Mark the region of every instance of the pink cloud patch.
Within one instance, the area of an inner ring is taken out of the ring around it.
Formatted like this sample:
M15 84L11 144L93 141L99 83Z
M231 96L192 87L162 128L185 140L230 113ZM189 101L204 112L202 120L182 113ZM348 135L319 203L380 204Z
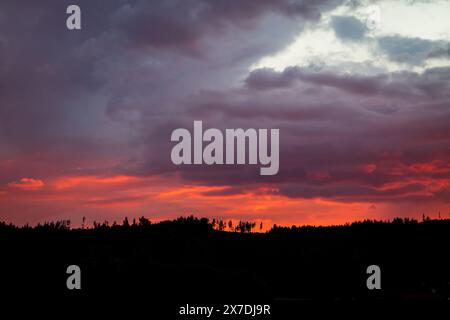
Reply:
M9 183L8 185L9 187L24 190L36 190L40 189L44 186L44 182L42 180L30 178L23 178L19 180L21 181L14 181Z

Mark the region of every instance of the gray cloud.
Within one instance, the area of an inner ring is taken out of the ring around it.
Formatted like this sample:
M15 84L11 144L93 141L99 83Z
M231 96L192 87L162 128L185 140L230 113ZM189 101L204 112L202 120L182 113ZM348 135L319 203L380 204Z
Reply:
M352 16L333 16L331 21L331 25L337 37L345 41L359 41L363 39L365 35L368 30L364 23Z
M311 72L299 67L290 67L281 72L277 72L272 69L258 69L251 72L245 80L245 84L249 89L256 90L269 90L292 87L299 83L313 84L322 87L334 88L352 94L367 96L379 95L388 98L415 99L441 99L448 98L449 94L449 85L447 77L449 73L450 67L428 69L422 74L411 72L397 72L389 74L368 75L359 75L341 74L329 72Z
M438 179L448 179L450 172L442 160L450 158L448 144L450 137L449 127L450 115L447 106L449 102L450 68L430 69L421 74L400 72L375 76L364 76L324 72L320 73L311 73L295 66L280 72L268 69L259 69L250 73L243 87L227 91L203 91L189 100L191 119L203 119L205 126L223 128L225 123L230 127L281 128L280 172L276 177L264 178L257 175L256 169L249 167L239 169L198 167L194 168L176 168L186 180L215 185L240 185L242 190L263 183L279 188L279 193L291 197L319 197L332 198L341 201L386 201L390 199L405 200L430 200L432 196L416 196L427 188L427 180ZM418 171L411 167L418 163L433 163L434 169L427 171ZM375 169L367 171L363 168L370 163ZM387 186L396 184L400 186L392 189ZM193 124L188 122L184 125L189 128Z
M449 44L433 49L427 56L427 58L432 59L449 59L450 57L450 44Z
M148 144L158 144L152 129L184 113L179 100L203 87L224 88L236 82L254 60L280 49L302 30L304 22L318 19L321 11L338 5L341 1L213 1L203 0L169 1L132 1L114 0L103 3L83 0L77 2L82 11L82 30L71 32L65 28L66 8L71 1L24 1L20 2L5 0L0 3L0 134L1 155L5 158L32 157L44 154L43 160L29 163L28 174L55 175L81 168L86 172L90 172L101 163L114 167L114 163L139 158ZM13 170L1 173L1 181L16 180L24 172ZM50 153L58 158L59 167L46 160Z
M377 41L378 46L382 53L385 53L393 61L413 65L421 65L429 58L438 55L443 52L443 48L447 45L445 41L435 41L418 38L406 37L396 35L394 36L386 36L378 38Z
M335 6L339 1L308 1L300 0L296 1L280 0L276 1L266 0L255 1L229 0L186 0L182 1L158 1L154 2L142 1L137 1L135 5L124 4L112 17L119 27L127 33L127 38L139 46L146 45L158 47L176 48L191 54L201 54L201 48L200 41L203 36L220 34L230 25L238 26L244 28L249 28L263 15L270 12L295 17L300 17L306 20L317 20L320 16L321 11L325 8Z

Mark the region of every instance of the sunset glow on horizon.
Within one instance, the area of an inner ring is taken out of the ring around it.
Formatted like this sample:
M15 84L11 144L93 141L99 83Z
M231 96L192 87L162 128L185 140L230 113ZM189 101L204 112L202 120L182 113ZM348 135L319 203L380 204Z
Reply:
M38 179L24 178L17 182L11 183L0 195L0 204L5 208L21 207L29 214L22 217L12 214L4 214L3 220L22 225L28 223L34 224L62 219L71 220L73 226L80 226L84 216L88 225L96 221L120 222L126 217L131 219L143 216L155 222L189 215L235 221L239 220L264 222L265 227L276 225L334 225L367 219L387 220L396 217L405 217L421 219L423 213L437 219L439 211L444 219L449 207L428 202L422 207L411 205L400 197L398 203L385 201L344 201L318 198L300 199L284 196L278 188L257 186L235 193L232 186L213 186L187 185L167 177L101 176L69 176L56 178L52 181L43 181ZM429 181L429 191L411 192L410 196L432 197L433 191L446 185L446 181ZM391 186L380 190L388 191L400 186Z

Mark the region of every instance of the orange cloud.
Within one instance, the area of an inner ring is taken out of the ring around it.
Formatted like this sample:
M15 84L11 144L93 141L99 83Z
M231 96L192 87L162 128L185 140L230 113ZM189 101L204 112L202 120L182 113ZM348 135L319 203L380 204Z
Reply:
M70 188L75 186L89 184L87 185L117 184L121 184L137 180L137 178L129 176L115 176L109 177L87 176L74 176L72 177L64 177L60 178L55 181L55 187L58 189L63 189Z
M409 166L409 169L414 172L438 173L445 173L450 171L450 165L449 163L442 160L434 160L434 161L427 163L413 163L415 164Z
M8 187L24 190L36 190L40 189L44 186L44 182L42 180L30 178L23 178L19 180L21 181L15 181L8 183Z
M46 177L45 183L37 179L24 178L10 183L8 187L23 190L35 190L42 188L40 192L14 192L10 190L0 190L0 213L4 221L14 221L18 223L37 223L45 220L70 219L76 225L81 222L81 217L86 216L89 221L120 221L126 216L133 218L143 215L154 221L176 218L181 215L187 215L237 221L241 220L263 222L263 231L274 223L278 225L305 224L324 225L337 224L366 219L386 219L397 216L421 218L422 213L435 217L439 211L446 212L450 209L449 205L433 200L433 194L444 188L448 188L449 179L439 179L421 176L384 184L376 189L380 192L398 188L406 188L410 185L421 184L424 188L407 190L401 194L392 193L389 197L393 199L401 199L405 196L417 196L421 199L425 197L428 201L424 202L386 201L384 199L376 202L376 211L372 200L350 201L341 202L318 197L312 198L291 198L285 196L272 186L254 186L235 188L231 186L188 185L172 177L162 176L137 177L124 175L102 176L82 176Z

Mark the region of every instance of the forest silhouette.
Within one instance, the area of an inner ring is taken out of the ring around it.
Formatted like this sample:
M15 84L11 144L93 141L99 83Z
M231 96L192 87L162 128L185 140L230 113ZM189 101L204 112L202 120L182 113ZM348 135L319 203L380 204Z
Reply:
M60 221L20 227L0 222L0 237L2 241L2 287L14 294L36 294L48 296L92 298L97 296L124 297L145 297L154 301L209 301L213 302L245 299L246 303L255 301L448 301L450 294L450 262L448 258L450 238L450 219L432 220L425 216L421 221L397 218L391 221L365 221L336 226L273 227L266 232L258 232L263 229L262 223L241 221L237 223L191 216L155 223L143 217L130 222L127 218L121 224L95 223L89 227L83 225L79 228L70 228L70 221ZM82 271L82 289L70 291L66 286L66 268L70 265L79 265ZM366 286L366 267L376 264L381 268L381 290L368 290Z

